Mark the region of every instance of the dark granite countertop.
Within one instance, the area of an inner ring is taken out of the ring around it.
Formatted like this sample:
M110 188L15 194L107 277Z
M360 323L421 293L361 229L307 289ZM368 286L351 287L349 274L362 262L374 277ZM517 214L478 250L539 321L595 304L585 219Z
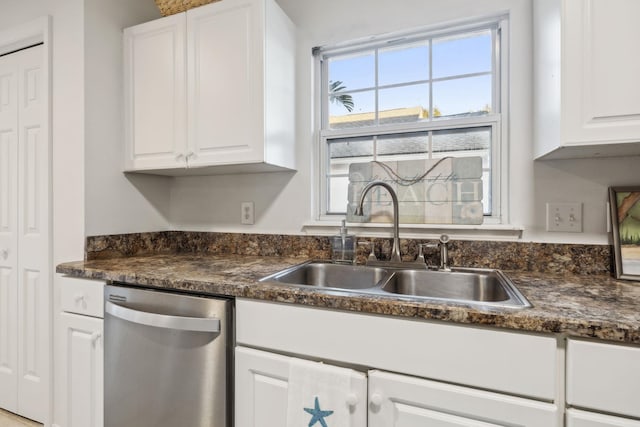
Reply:
M157 255L72 262L62 264L57 267L57 272L79 277L123 282L155 288L169 289L211 295L221 295L377 314L411 318L439 320L464 324L485 325L516 330L550 333L560 333L577 337L591 337L615 342L640 344L640 283L616 280L604 275L564 275L511 271L505 271L519 289L532 304L533 308L517 310L498 310L480 309L464 305L401 301L390 297L304 289L277 284L257 283L258 279L304 261L299 258L228 255L161 254Z

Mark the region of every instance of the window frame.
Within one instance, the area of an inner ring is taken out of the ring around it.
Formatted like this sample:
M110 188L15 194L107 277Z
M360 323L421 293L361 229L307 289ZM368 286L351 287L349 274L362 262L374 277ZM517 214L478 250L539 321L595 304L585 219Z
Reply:
M509 23L508 14L487 18L400 33L387 34L329 47L314 48L315 92L315 105L321 107L316 110L315 118L316 126L316 171L313 185L317 196L315 202L315 219L321 222L335 222L345 218L344 214L328 213L329 204L328 177L329 162L327 141L336 138L383 135L402 133L460 129L487 126L491 126L491 156L492 214L484 216L484 226L509 224L508 211L507 185L508 169L508 81ZM328 61L324 60L326 56L355 53L382 46L386 43L400 40L407 44L421 39L451 36L487 29L495 30L496 35L493 45L492 62L493 76L492 113L482 116L459 118L448 118L405 124L387 124L360 128L332 129L328 127L329 113L328 83ZM448 224L411 224L411 227L447 228Z

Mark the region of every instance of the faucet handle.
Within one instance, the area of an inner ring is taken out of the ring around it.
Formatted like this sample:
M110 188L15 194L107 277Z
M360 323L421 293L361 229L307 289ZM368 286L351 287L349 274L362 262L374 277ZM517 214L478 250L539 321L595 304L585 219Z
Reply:
M430 243L423 243L418 245L419 249L419 253L416 259L416 263L417 262L425 263L424 264L427 269L434 267L428 264L426 259L424 255L424 249L436 249L438 248L438 244Z
M359 240L358 245L370 245L370 252L367 258L367 262L372 261L377 261L377 259L374 252L374 245L372 241L360 241Z
M422 244L418 244L419 252L418 256L416 257L416 261L419 262L426 263L424 255L423 248L426 248L433 247L433 244L421 243Z

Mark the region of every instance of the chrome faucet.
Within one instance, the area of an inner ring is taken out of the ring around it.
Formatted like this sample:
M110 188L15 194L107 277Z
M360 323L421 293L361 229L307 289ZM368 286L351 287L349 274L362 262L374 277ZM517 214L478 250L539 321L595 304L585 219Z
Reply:
M385 188L391 196L393 205L393 244L390 262L402 262L399 247L399 212L397 195L391 186L383 181L377 180L371 182L365 186L361 194L359 203L354 213L356 216L363 216L363 205L365 197L371 188L378 186Z

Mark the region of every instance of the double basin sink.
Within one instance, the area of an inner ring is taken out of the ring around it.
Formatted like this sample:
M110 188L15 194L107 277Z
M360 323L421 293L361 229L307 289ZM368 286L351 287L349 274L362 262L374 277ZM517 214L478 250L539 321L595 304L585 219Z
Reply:
M451 271L437 271L418 268L358 266L338 264L322 261L308 261L264 278L259 281L283 284L305 288L321 288L328 292L344 291L391 297L402 300L448 303L457 303L490 308L524 308L532 306L503 272L499 270L489 269L456 268Z

